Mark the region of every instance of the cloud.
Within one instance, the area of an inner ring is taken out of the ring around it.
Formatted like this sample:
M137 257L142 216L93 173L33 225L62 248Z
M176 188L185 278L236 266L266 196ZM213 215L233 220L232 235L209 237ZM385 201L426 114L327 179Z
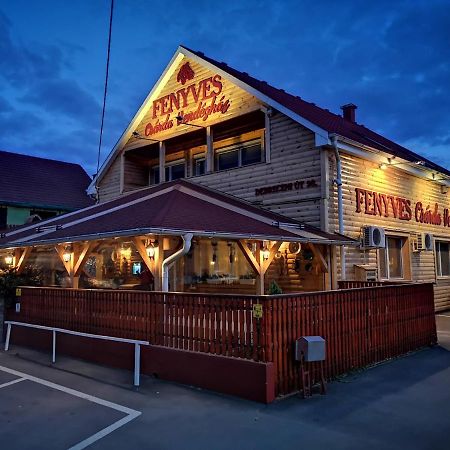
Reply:
M73 80L61 79L54 79L41 82L34 85L28 89L24 96L20 97L21 102L38 106L44 109L49 113L53 113L55 117L60 113L64 114L74 120L87 124L94 122L100 116L100 106L93 96L81 88L77 82Z

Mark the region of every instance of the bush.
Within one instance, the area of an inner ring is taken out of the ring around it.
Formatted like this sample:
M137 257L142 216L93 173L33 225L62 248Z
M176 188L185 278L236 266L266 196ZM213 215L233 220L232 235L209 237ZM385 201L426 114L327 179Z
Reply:
M283 293L282 290L278 284L274 281L272 281L269 287L269 292L268 290L269 295L278 295Z
M38 269L31 267L27 267L21 274L17 274L15 269L0 270L0 300L3 299L6 308L10 308L14 305L16 297L16 288L19 286L42 286L42 272Z

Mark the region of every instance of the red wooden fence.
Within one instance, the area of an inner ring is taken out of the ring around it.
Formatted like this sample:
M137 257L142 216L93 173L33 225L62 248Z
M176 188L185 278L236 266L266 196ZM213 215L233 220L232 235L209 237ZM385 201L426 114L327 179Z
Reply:
M22 288L20 314L10 314L11 319L91 333L148 340L153 344L173 348L274 363L276 374L276 394L287 394L299 389L299 367L293 356L295 339L305 335L321 335L327 341L327 358L325 364L325 376L331 378L357 368L402 354L420 347L437 343L434 313L433 286L429 284L412 284L408 285L375 287L303 294L271 296L221 295L194 293L171 293L43 288ZM263 304L263 319L253 319L252 310L255 303Z

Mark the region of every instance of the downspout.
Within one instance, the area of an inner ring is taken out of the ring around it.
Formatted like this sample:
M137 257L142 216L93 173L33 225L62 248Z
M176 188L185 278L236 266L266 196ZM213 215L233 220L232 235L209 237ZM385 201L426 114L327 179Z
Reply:
M170 256L163 260L162 265L162 292L168 292L169 288L169 269L172 264L178 259L182 256L188 253L191 247L193 235L192 233L188 233L182 236L183 244L182 248Z
M331 143L335 154L336 162L336 178L333 182L337 185L338 195L338 216L339 234L343 235L344 233L343 203L342 180L342 167L341 160L338 148L338 140L337 136L333 134L331 137ZM346 267L345 250L345 246L341 244L340 249L341 271L341 279L344 280L346 279Z

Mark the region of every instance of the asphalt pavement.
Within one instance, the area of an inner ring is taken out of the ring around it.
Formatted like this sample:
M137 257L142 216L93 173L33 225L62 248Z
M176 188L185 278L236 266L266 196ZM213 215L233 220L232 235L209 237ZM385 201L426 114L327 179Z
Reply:
M8 353L0 352L0 447L10 450L35 449L55 450L71 448L114 449L212 449L263 449L388 450L393 449L450 450L450 312L437 315L440 345L411 354L350 375L329 384L327 396L316 395L305 400L295 396L268 405L264 405L143 376L138 392L132 388L132 373L103 367L70 358L59 357L55 366L49 365L49 355L13 345Z

